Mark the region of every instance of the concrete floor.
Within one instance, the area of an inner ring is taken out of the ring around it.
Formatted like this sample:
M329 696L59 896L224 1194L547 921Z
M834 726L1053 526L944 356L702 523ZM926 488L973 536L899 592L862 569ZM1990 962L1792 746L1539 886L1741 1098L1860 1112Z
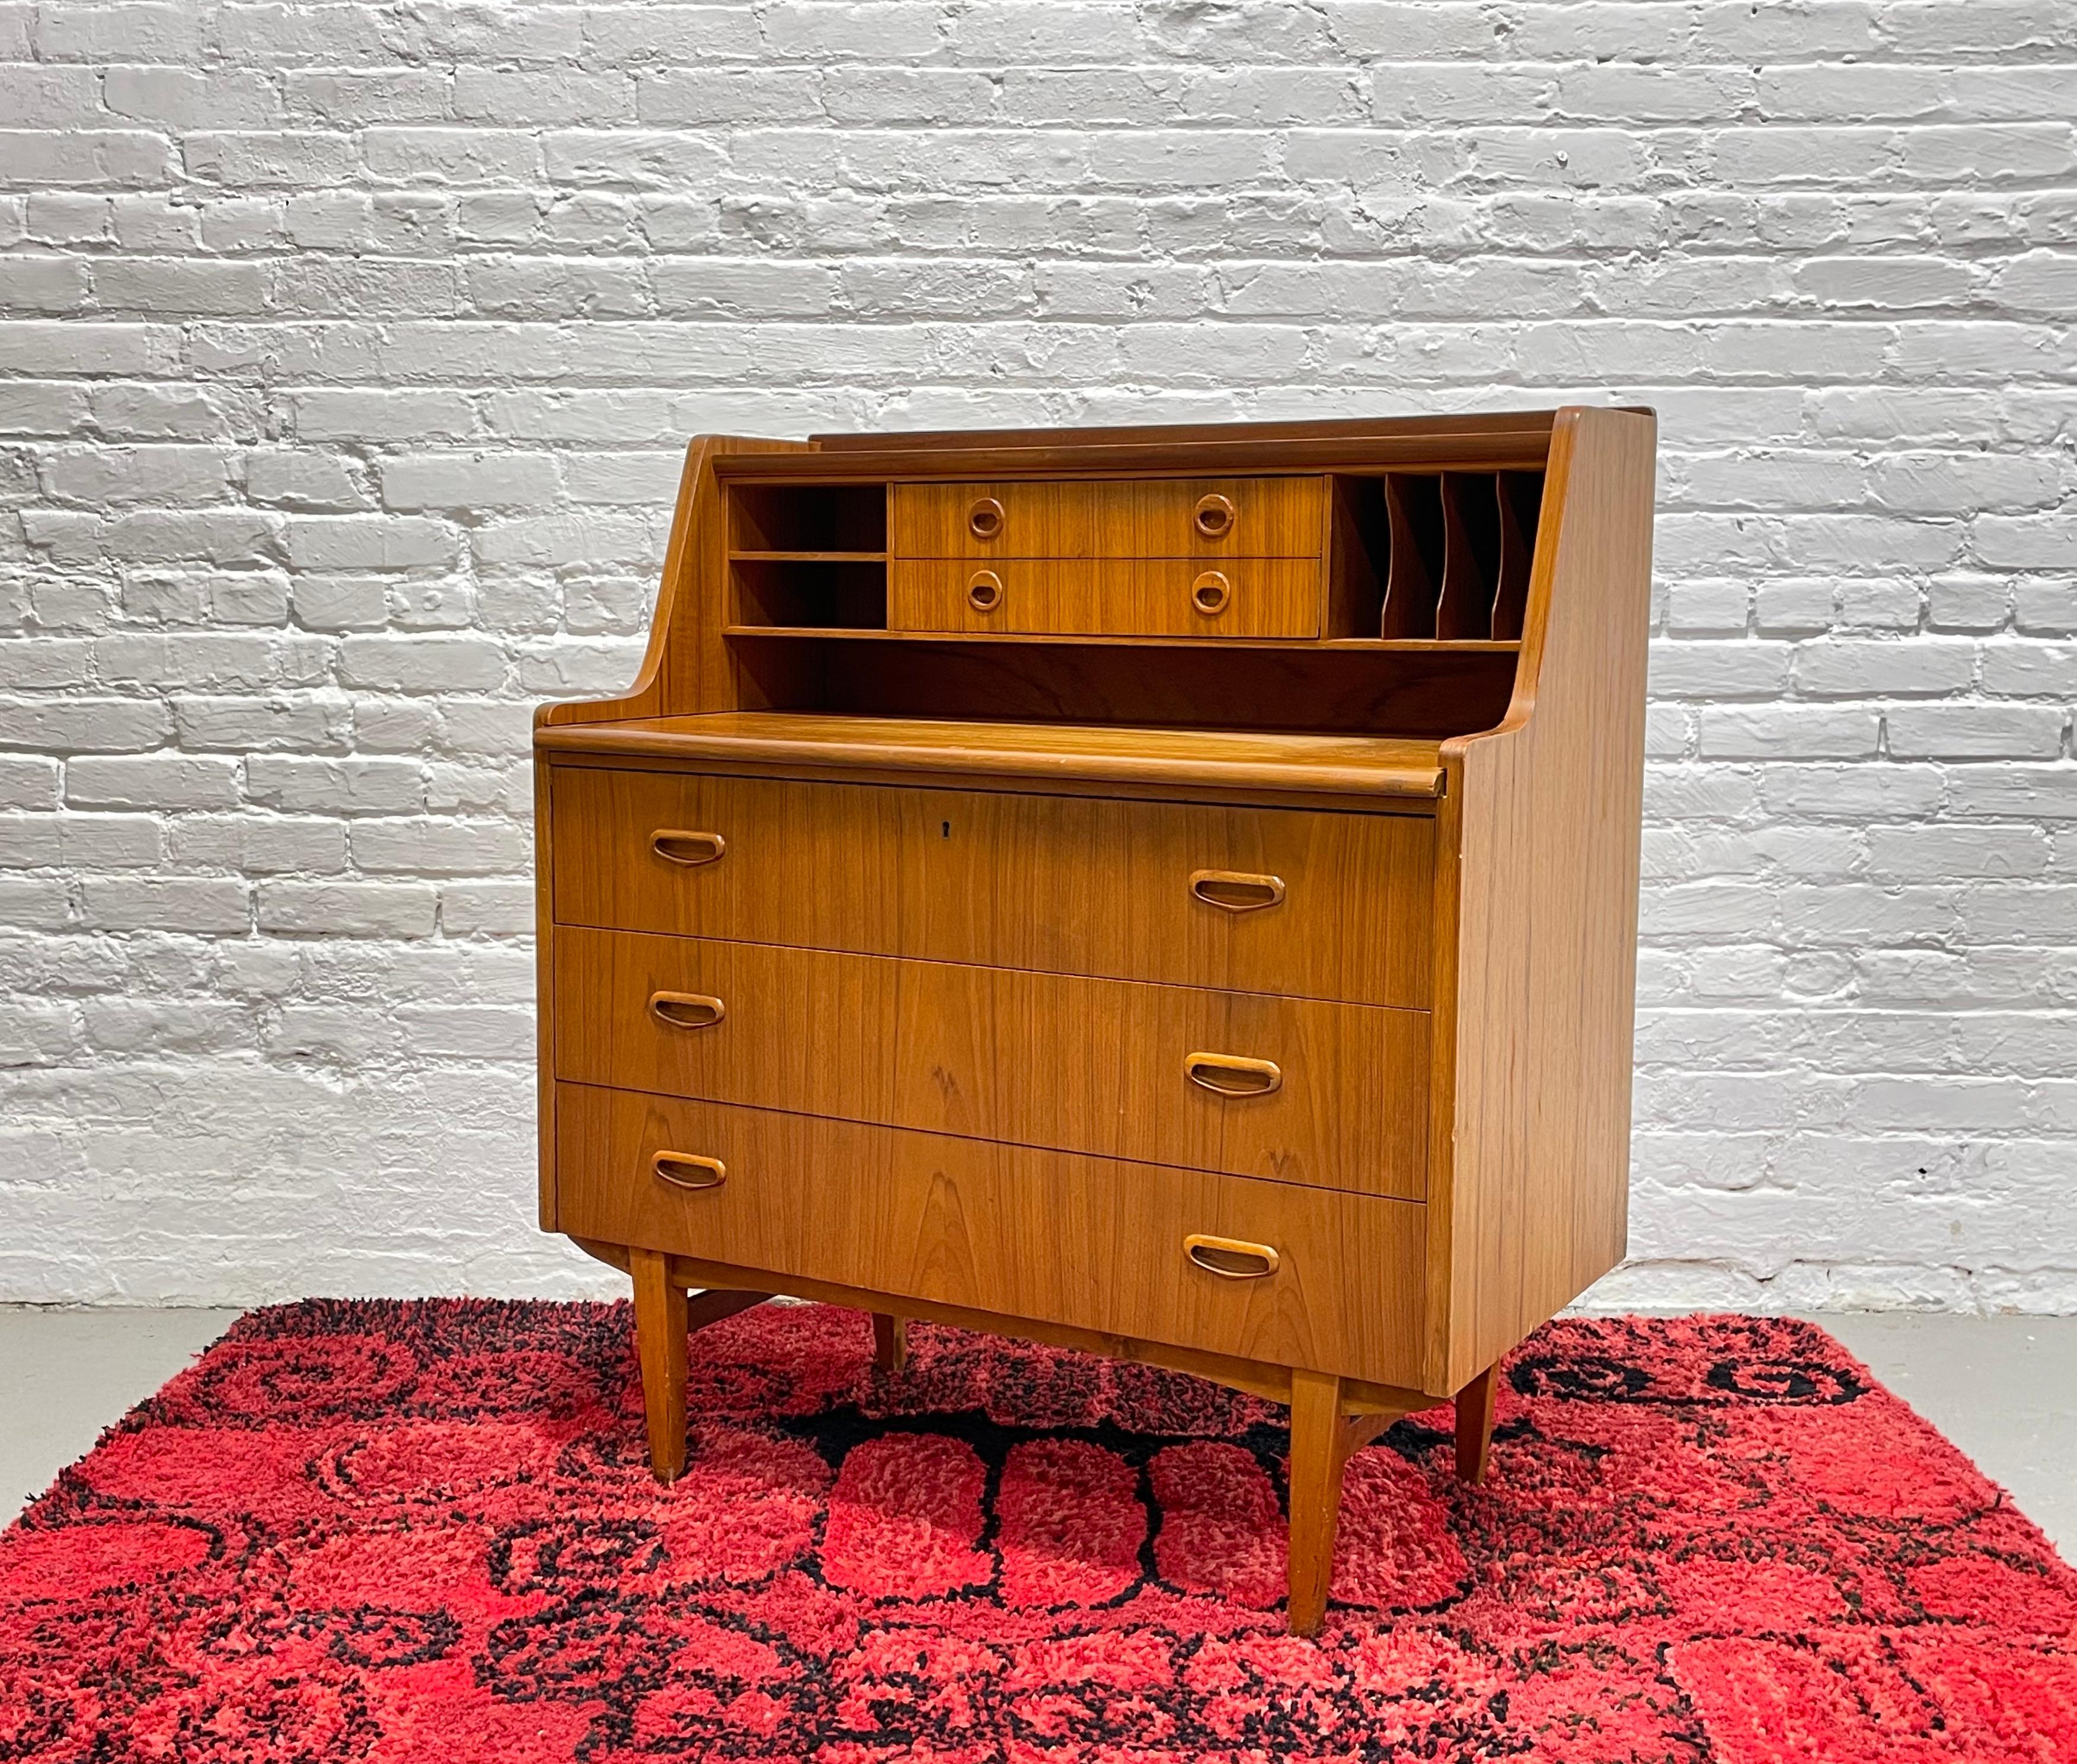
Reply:
M86 1454L105 1428L157 1390L228 1327L240 1313L235 1309L17 1307L0 1307L0 1523L5 1523L49 1485L61 1469Z
M1845 1314L1813 1317L2006 1488L2069 1560L2077 1561L2077 1318L1978 1318L1895 1314ZM64 1467L89 1450L102 1429L151 1394L231 1324L235 1310L0 1308L0 1522L11 1517Z
M1963 1317L1900 1313L1841 1313L1811 1317L1867 1365L1880 1381L1938 1428L2011 1494L2019 1509L2039 1525L2066 1561L2077 1565L2077 1317Z

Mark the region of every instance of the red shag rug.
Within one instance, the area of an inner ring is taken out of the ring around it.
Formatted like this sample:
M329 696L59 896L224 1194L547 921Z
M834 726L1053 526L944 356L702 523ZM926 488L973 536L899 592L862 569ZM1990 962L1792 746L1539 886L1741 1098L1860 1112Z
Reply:
M1034 1761L1309 1758L2050 1764L2077 1758L2077 1579L1994 1486L1817 1329L1754 1319L1564 1321L1541 1331L1508 1366L1489 1487L1455 1483L1445 1409L1406 1419L1351 1462L1329 1625L1317 1645L1282 1633L1282 1410L1184 1377L920 1325L903 1375L878 1373L862 1315L819 1307L760 1307L696 1337L689 1471L668 1491L647 1475L626 1307L445 1302L307 1304L256 1313L121 1425L0 1540L0 1758L74 1764L688 1759Z

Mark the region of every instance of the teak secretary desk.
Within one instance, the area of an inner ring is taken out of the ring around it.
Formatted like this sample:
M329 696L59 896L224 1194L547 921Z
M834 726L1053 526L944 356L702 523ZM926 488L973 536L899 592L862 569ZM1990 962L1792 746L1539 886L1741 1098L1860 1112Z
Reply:
M541 1221L632 1275L653 1467L667 1480L685 1463L687 1329L781 1292L871 1310L883 1364L899 1366L904 1319L933 1319L1176 1367L1290 1404L1289 1625L1311 1633L1324 1615L1343 1462L1392 1418L1455 1397L1459 1473L1483 1474L1498 1359L1623 1254L1655 419L1638 410L1570 408L1518 414L1237 426L822 436L805 443L703 438L689 448L645 663L626 697L544 709L536 727L543 989Z

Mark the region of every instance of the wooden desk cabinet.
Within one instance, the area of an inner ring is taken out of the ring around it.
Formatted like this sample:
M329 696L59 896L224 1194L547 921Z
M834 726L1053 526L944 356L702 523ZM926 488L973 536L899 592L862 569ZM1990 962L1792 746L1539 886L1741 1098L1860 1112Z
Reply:
M1482 1473L1497 1359L1623 1254L1654 419L1638 411L1568 408L1554 413L1233 427L821 437L805 443L706 438L689 450L646 661L626 697L548 707L538 718L543 1223L632 1274L654 1468L667 1479L683 1467L687 1329L780 1292L871 1310L884 1362L899 1364L905 1319L938 1319L1177 1367L1290 1404L1290 1625L1310 1633L1324 1611L1342 1462L1392 1417L1455 1398L1459 1471Z

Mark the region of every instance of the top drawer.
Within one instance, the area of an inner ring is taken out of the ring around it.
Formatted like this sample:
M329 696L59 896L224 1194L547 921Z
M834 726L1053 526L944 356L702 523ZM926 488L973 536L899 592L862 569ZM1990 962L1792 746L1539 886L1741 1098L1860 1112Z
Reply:
M553 914L557 922L1417 1008L1428 1005L1434 822L1431 818L877 786L556 765L550 769L546 816Z
M896 485L893 490L890 551L894 558L1088 558L1320 557L1325 551L1326 481L1322 476Z

